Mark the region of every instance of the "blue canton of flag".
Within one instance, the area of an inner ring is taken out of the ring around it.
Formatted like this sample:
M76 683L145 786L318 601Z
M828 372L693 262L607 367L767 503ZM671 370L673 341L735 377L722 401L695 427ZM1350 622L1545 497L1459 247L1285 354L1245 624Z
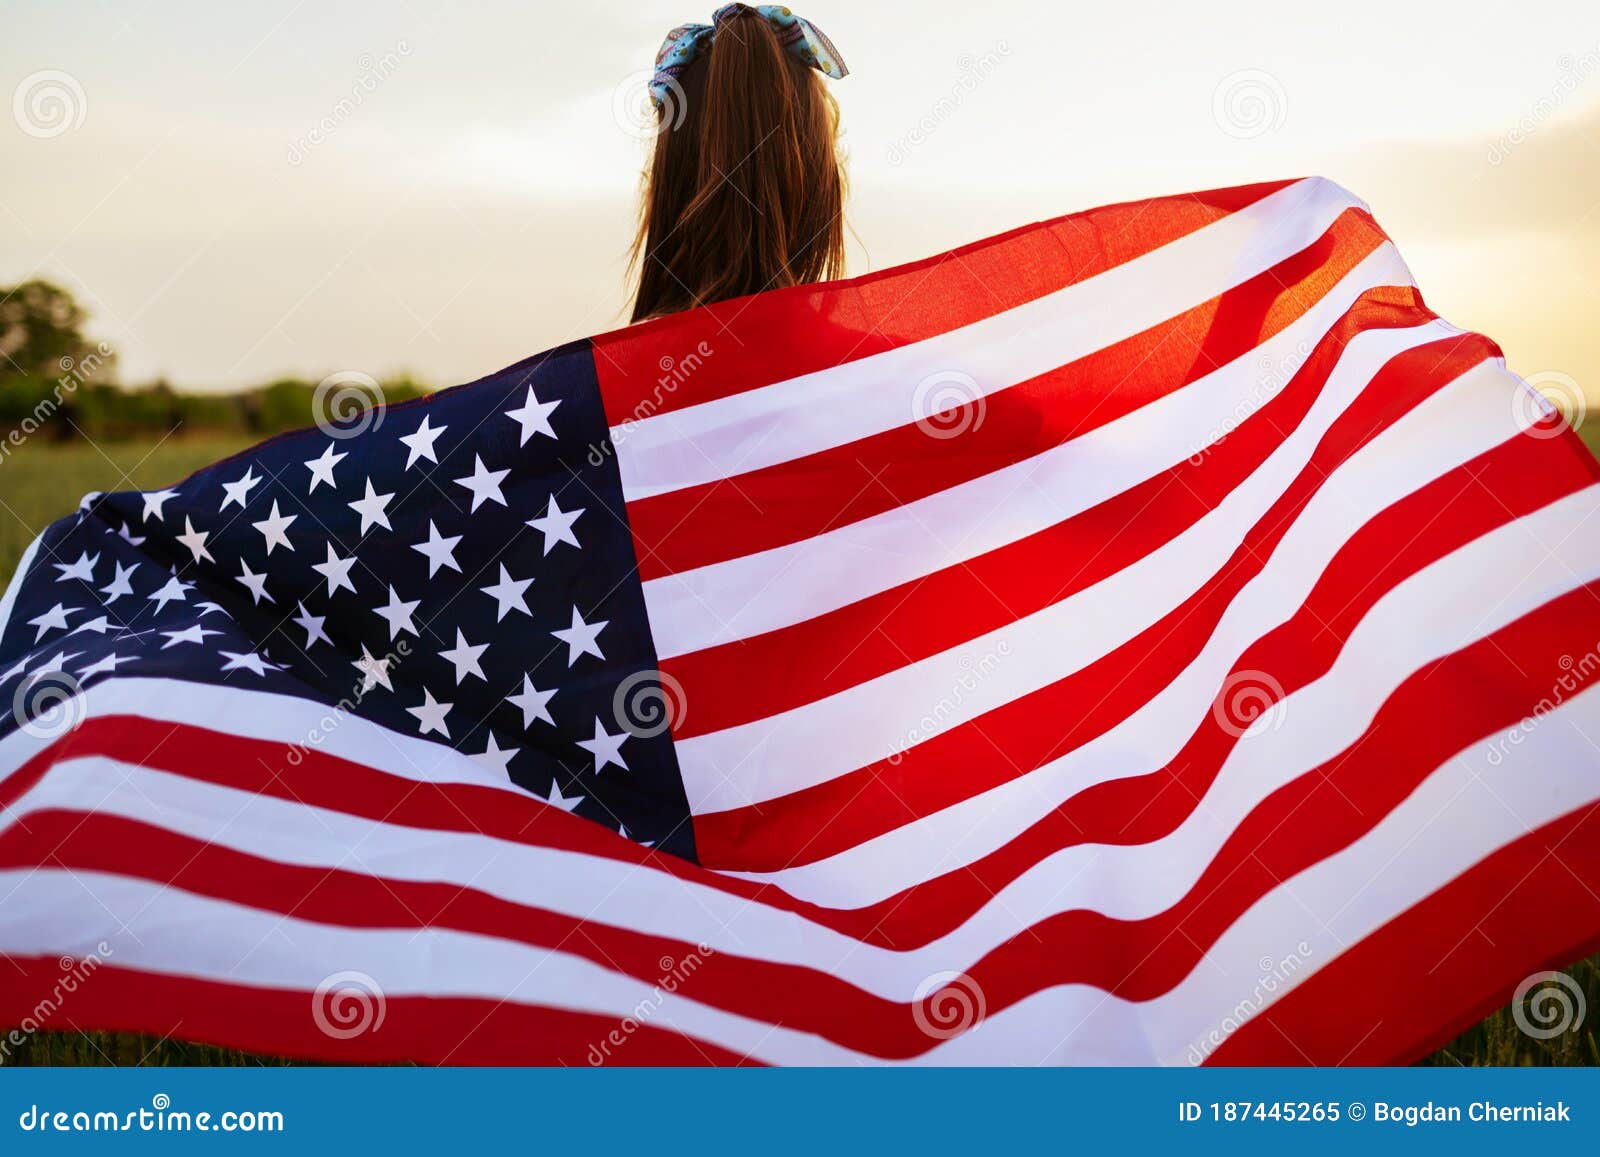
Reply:
M635 719L624 701L650 689L656 666L621 491L587 341L541 354L480 381L389 409L363 404L312 429L283 435L159 491L89 494L76 514L49 527L31 548L8 591L9 625L0 641L0 693L15 709L0 718L0 734L32 725L39 704L108 680L162 680L161 695L181 696L190 682L311 699L342 712L450 747L553 804L690 859L695 852L684 792L665 720Z

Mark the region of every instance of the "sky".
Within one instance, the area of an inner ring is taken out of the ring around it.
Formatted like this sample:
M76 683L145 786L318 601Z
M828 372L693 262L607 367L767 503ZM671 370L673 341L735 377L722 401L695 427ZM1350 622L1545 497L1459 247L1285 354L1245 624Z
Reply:
M117 347L124 382L166 378L184 389L233 389L288 375L411 373L437 386L473 379L535 351L625 322L625 262L648 139L640 130L644 78L667 28L711 14L675 3L293 0L229 4L150 0L0 0L0 95L12 98L0 125L0 286L39 276L67 285L92 313L91 332ZM850 179L851 274L914 260L1027 222L1113 201L1318 172L1363 196L1410 263L1430 305L1459 325L1491 334L1529 379L1571 383L1600 407L1600 6L1588 2L1449 3L1047 5L1009 1L887 3L817 0L799 9L835 41L852 73L832 86L841 106Z

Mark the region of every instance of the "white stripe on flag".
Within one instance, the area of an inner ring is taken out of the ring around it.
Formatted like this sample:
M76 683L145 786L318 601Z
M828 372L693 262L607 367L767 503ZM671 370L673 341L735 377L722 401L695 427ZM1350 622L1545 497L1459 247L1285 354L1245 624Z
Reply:
M1310 177L1138 258L1023 305L923 341L686 409L649 416L618 430L619 467L625 498L630 501L720 479L903 426L914 420L917 384L933 373L962 372L972 377L980 396L1004 389L1171 318L1274 266L1317 240L1344 210L1366 205L1331 181Z
M951 649L774 716L678 741L679 764L692 811L698 814L746 806L818 784L904 750L909 742L907 722L922 719L932 704L942 704L978 662L989 673L914 736L921 743L1081 669L1122 644L1187 600L1227 562L1249 529L1270 509L1309 461L1322 435L1391 355L1437 335L1430 327L1405 331L1369 331L1352 343L1311 413L1258 470L1193 525L1146 556L1092 586ZM1505 373L1486 361L1431 396L1339 466L1297 520L1319 528L1315 542L1338 546L1368 518L1434 478L1511 437L1521 428L1519 413L1509 404ZM1252 595L1267 628L1293 612L1282 587L1261 583ZM1301 560L1285 558L1281 565L1295 569Z
M530 793L446 744L395 731L318 701L274 692L160 677L119 675L96 683L79 692L84 718L128 715L203 728L242 738L262 740L320 752L360 764L381 766L388 774L422 783L468 784L499 789L524 797ZM18 729L0 739L0 783L59 738Z
M1328 674L1285 697L1279 710L1294 726L1252 735L1231 754L1218 783L1243 759L1250 775L1281 783L1305 773L1357 740L1384 701L1414 671L1600 575L1600 535L1584 532L1600 510L1600 486L1586 488L1462 547L1411 576L1377 602L1351 635ZM1206 717L1227 671L1262 630L1254 599L1240 596L1200 657L1137 712L1112 729L1038 770L817 862L768 873L729 873L779 887L798 899L845 910L876 904L926 879L959 870L1011 841L1065 801L1098 783L1149 773L1167 763ZM1020 892L1059 887L1053 872L1039 865L1040 880L1019 879L1002 892L1004 912L1026 912L1033 905ZM1320 567L1301 575L1259 576L1254 582L1309 589L1320 575ZM1281 550L1273 560L1296 558Z
M1287 373L1263 379L1262 365L1295 366L1366 289L1406 283L1404 265L1387 242L1367 257L1315 306L1260 347L1158 400L1034 457L802 541L647 581L644 592L658 655L665 659L796 623L975 557L1035 533L1130 488L1200 452L1230 432L1221 421L1231 415L1236 421L1269 402L1290 379ZM1424 328L1382 332L1375 340L1386 350L1433 340L1456 331L1437 321Z
M1232 750L1209 792L1186 822L1165 838L1144 844L1071 846L1034 866L949 933L915 950L890 950L866 944L785 911L641 865L466 833L407 827L200 781L95 755L64 760L8 810L11 821L54 807L125 817L277 862L476 889L505 900L663 937L709 944L715 951L818 969L883 998L908 1001L926 976L942 968L966 969L1031 925L1060 912L1084 907L1121 920L1145 920L1175 905L1195 884L1229 835L1267 797L1348 746L1397 686L1417 670L1600 573L1600 536L1584 536L1586 550L1557 559L1546 547L1577 532L1600 507L1599 486L1582 491L1460 549L1400 585L1374 606L1326 676L1286 697L1278 711L1295 726L1252 733ZM1044 808L1097 782L1150 769L1116 753L1157 758L1209 710L1210 697L1191 681L1182 712L1169 710L1161 722L1132 720L1122 727L1145 740L1108 736L1104 754L1085 749L1040 772L1027 797ZM765 877L804 899L847 908L846 897L820 894L806 868ZM971 840L948 830L922 834L921 847L966 846ZM834 873L844 879L879 872L860 855L855 871ZM1000 788L982 798L990 815L1009 793ZM899 891L899 882L878 880L885 895ZM1493 612L1475 624L1473 612L1487 605ZM928 877L952 866L926 867Z
M1550 712L1513 747L1495 736L1450 760L1360 840L1274 889L1232 925L1180 985L1152 1001L1129 1002L1087 985L1055 986L989 1015L975 1031L938 1044L920 1063L987 1064L1000 1054L1017 1063L1184 1063L1193 1048L1260 983L1262 955L1277 958L1305 943L1308 967L1293 972L1246 1020L1313 976L1341 952L1518 836L1600 798L1600 783L1584 772L1593 751L1585 735L1600 727L1600 697L1586 691ZM558 951L446 930L353 930L278 915L101 872L1 871L0 951L16 955L88 954L101 940L117 939L116 966L310 994L335 964L373 975L389 999L407 995L474 996L627 1017L646 999L656 1006L652 1021L770 1062L844 1064L876 1059L805 1034L717 1010ZM120 929L134 919L143 928L203 928L206 935L126 937Z

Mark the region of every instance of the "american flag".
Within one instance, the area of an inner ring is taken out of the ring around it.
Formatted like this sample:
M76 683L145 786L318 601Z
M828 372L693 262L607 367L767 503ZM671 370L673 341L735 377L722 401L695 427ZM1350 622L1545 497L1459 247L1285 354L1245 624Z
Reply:
M881 274L725 302L558 348L466 386L384 409L326 391L324 420L155 491L94 494L33 544L0 609L0 951L0 1023L49 1027L126 1029L326 1059L565 1063L1377 1063L1415 1058L1600 940L1600 696L1598 467L1561 417L1506 368L1494 343L1440 321L1362 202L1328 180L1305 179L1115 205L1044 222Z

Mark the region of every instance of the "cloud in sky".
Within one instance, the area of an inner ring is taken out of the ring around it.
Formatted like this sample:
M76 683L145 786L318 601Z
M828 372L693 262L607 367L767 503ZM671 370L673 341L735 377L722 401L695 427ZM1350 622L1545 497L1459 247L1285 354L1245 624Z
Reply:
M82 123L47 137L0 120L0 283L40 274L69 284L86 302L133 380L160 374L191 388L243 386L283 373L412 371L440 384L469 379L538 349L622 322L624 260L644 146L628 128L627 91L669 27L710 13L654 2L581 5L393 3L217 5L185 2L124 11L84 0L11 3L0 51L0 90L9 95L40 72L65 72L82 92ZM852 170L853 273L920 257L1024 222L1111 200L1321 171L1363 194L1412 262L1431 305L1502 340L1515 369L1567 371L1600 397L1593 270L1600 247L1600 14L1583 2L1529 6L1510 21L1502 4L1457 3L1446 20L1420 6L1349 2L1332 9L1248 2L1206 7L1107 6L1075 13L1034 3L929 1L907 22L904 7L823 2L801 8L841 46L853 75L838 85Z

